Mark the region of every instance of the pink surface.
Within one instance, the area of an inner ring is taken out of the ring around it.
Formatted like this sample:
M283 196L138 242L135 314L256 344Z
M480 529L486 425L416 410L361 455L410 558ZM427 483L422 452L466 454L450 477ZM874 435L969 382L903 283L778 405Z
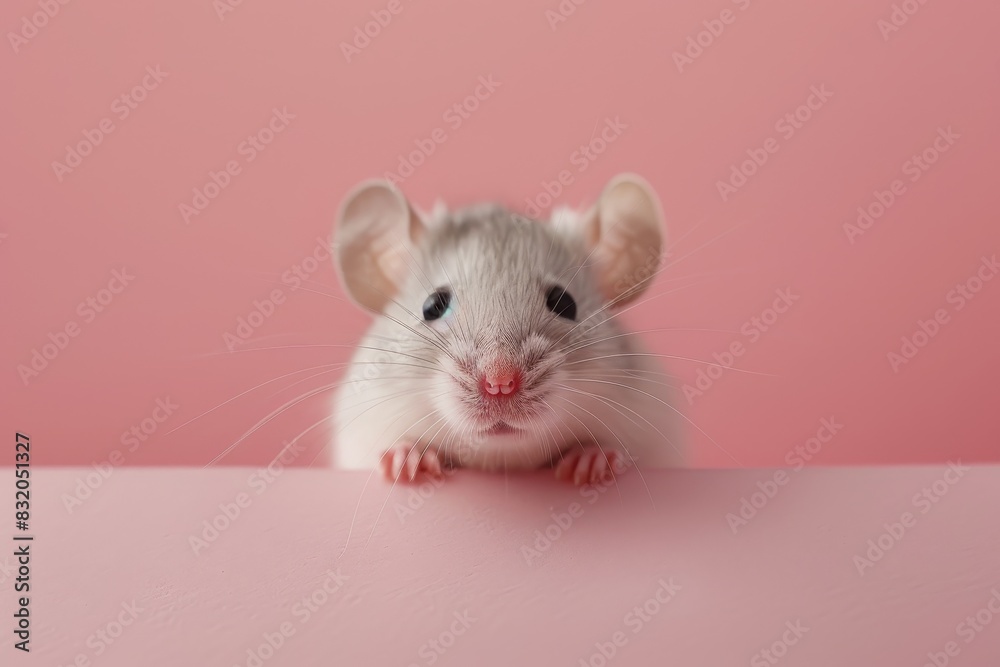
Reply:
M630 170L649 178L663 200L673 246L649 300L626 316L657 352L675 356L670 370L701 393L680 406L703 431L690 428L696 466L743 465L784 465L789 451L832 417L845 425L842 435L811 464L997 460L1000 284L990 263L1000 245L996 211L996 158L1000 145L996 3L728 1L652 3L465 2L280 3L191 0L157 4L15 0L0 7L6 45L1 59L0 290L6 311L0 385L3 429L31 429L41 464L88 464L117 456L123 465L206 464L279 405L338 375L292 374L244 395L179 431L167 432L245 390L283 375L345 360L368 320L344 301L323 247L339 200L357 181L400 170L400 160L423 147L400 186L419 205L498 199L529 213L555 200L574 205L592 201L611 175ZM329 404L319 395L278 416L221 459L223 464L266 462L293 436L320 420ZM308 434L308 462L326 441L320 428ZM387 23L367 44L358 34L374 19ZM769 310L783 290L791 304L782 315ZM711 381L707 361L733 367ZM877 217L858 222L860 206ZM594 139L592 161L580 148ZM357 53L341 45L358 38Z
M968 667L993 666L1000 651L1000 526L994 518L1000 499L1000 468L909 467L905 468L650 472L623 476L619 485L579 489L552 483L548 475L496 476L460 473L441 486L394 488L361 474L295 470L269 476L258 470L119 470L69 513L60 497L87 479L83 468L36 472L32 554L32 652L10 658L10 635L4 642L4 665L263 665L601 665L600 650L616 653L607 664L628 665L934 665L933 658ZM12 580L9 556L0 583L6 612ZM206 522L218 525L219 533L206 532Z

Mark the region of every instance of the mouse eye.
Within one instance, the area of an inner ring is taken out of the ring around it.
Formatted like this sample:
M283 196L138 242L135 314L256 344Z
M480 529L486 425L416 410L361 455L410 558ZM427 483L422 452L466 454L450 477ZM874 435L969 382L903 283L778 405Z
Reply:
M570 294L560 287L554 286L549 289L546 295L546 305L549 310L557 315L574 321L576 317L576 303Z
M451 309L452 296L449 290L445 289L439 289L428 296L423 305L423 318L428 321L436 320L450 313Z

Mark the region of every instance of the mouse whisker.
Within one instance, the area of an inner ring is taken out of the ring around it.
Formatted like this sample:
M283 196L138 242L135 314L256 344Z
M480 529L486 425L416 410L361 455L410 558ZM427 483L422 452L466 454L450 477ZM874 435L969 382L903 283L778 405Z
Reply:
M617 372L612 371L604 372L593 372L574 370L565 372L573 379L587 380L593 378L617 379L626 380L636 380L655 384L676 389L682 385L662 381L630 374L632 370ZM665 375L667 374L656 371L641 371ZM666 376L675 379L674 376Z
M352 403L352 407L358 407L374 401L375 403L367 408L343 425L342 429L352 423L371 409L378 407L391 400L412 394L412 389L408 388L407 389L382 395L378 395L374 397ZM398 378L401 379L410 379L408 378Z
M439 454L443 456L454 465L461 465L461 461L452 456L451 447L456 442L460 448L468 439L470 447L475 451L481 443L475 443L474 438L479 429L473 422L462 422L458 428L453 427L446 440L435 446ZM428 443L429 447L433 442L433 437ZM426 452L427 446L423 451Z
M628 449L615 432L615 430L610 428L604 420L598 417L593 413L565 396L561 396L560 399L567 402L575 408L587 413L597 421L604 426L606 430L612 434L619 443L624 453L628 456L634 467L635 459ZM571 416L578 421L591 436L591 443L600 450L610 468L611 462L599 440L587 424L582 420L571 410L565 409L566 414ZM636 470L649 496L652 504L653 499L645 480L640 471ZM619 486L615 478L616 490L619 496L620 502L624 503Z
M408 388L401 391L386 395L381 395L374 398L353 403L355 407L374 401L372 405L366 408L346 422L338 425L337 436L339 441L341 435L358 419L370 411L382 406L390 400L403 399L412 395L412 390ZM406 410L395 410L396 416L387 423L377 437L367 444L371 447L375 447L383 435L402 418L408 414ZM448 394L448 390L428 396L427 401L432 402ZM403 431L404 435L411 428L424 419L422 418ZM390 451L392 446L396 444L402 436L401 434L386 452ZM339 446L343 446L342 442Z
M270 413L264 418L258 422L223 451L215 457L204 467L206 468L211 466L230 452L240 443L286 410L317 394L327 391L337 386L337 382L309 391L290 401Z
M254 351L268 349L282 349L285 347L348 347L365 349L382 352L388 354L397 354L418 360L424 362L429 365L425 366L418 364L410 364L398 362L379 360L360 360L345 362L340 362L323 366L318 366L307 369L302 369L279 377L286 377L289 375L319 368L329 367L335 370L339 368L349 367L353 365L390 365L412 367L434 372L439 372L447 375L451 375L438 366L435 360L423 358L400 351L364 345L352 346L326 345L308 345L306 346L281 346L273 348L257 348L250 350L240 350L235 352ZM363 380L370 380L378 379L378 377L373 378L363 378ZM251 392L255 387L243 393ZM173 429L181 428L184 424ZM233 398L243 395L241 394ZM274 378L276 380L281 378Z
M364 546L363 553L370 543L378 524L391 496L392 492L404 471L401 469L399 474L394 478L383 502L372 524L372 528ZM422 432L420 436L414 439L413 446L419 443L431 428L444 421L447 417L443 415ZM388 449L387 453L392 452L395 446L405 436L405 432L393 442ZM430 413L418 421L412 426L415 426L425 419L434 415L434 413Z
M163 435L168 435L201 418L243 396L259 388L276 381L298 374L326 367L334 367L341 368L349 365L345 363L337 363L317 366L309 368L296 370L260 383L226 400L177 426Z
M464 307L458 293L454 288L455 282L448 272L443 262L438 258L438 264L448 280L449 284L453 286L452 296L456 301L456 307L460 309L464 309ZM472 340L462 322L463 318L459 317L454 319L457 324L461 340L471 344ZM459 261L459 269L465 273L463 264ZM468 281L463 274L463 280L467 283Z
M609 405L619 413L637 426L642 427L638 422L619 410L615 406L623 408L641 419L647 424L670 445L682 460L684 459L684 452L665 434L650 421L638 412L619 402L596 393L573 388L565 385L557 385L566 390L597 399Z
M612 311L605 321L609 321L653 300L665 296L693 287L702 285L705 281L697 281L680 285L668 290L647 293L646 295L621 310L615 310L617 306L630 296L630 292L624 295L610 301L592 315L597 315L605 312ZM663 283L671 283L694 278L702 278L714 275L715 274L693 274L691 275L678 277L661 281Z
M402 247L412 262L408 261L405 262L407 268L412 276L416 278L422 285L426 292L431 292L436 288L430 278L420 265L410 248L411 244L403 240L397 233L396 237L397 241L397 247ZM419 276L414 269L414 264L420 272Z
M272 412L260 422L255 425L238 440L228 447L205 466L207 468L224 456L245 439L286 410L317 394L348 384L355 382L362 382L381 379L411 379L409 378L398 378L378 377L376 378L362 378L358 380L343 380L339 382L330 383L301 395ZM322 373L318 373L310 377L322 376ZM410 393L408 392L398 392L402 395Z
M369 473L359 495L358 502L355 508L345 541L344 547L338 558L342 558L348 549L364 495L365 491L378 470L380 470L381 465L376 465ZM403 432L390 446L383 455L389 452L409 430L431 415L431 413L419 419ZM372 532L369 536L369 543L377 522L377 518L372 528ZM400 413L386 428L396 421L400 416L406 413ZM362 552L366 549L368 542L366 542Z
M281 388L276 391L271 393L268 397L273 397L291 389L293 387L319 376L331 373L338 372L340 368L333 368L326 370L317 372L296 381L291 384Z
M593 382L602 382L630 390L644 395L658 402L673 411L679 416L690 424L707 438L721 451L731 458L738 466L743 467L742 463L728 451L720 445L698 425L674 407L665 401L654 395L635 387L624 384L594 379Z
M428 326L424 320L408 309L391 296L383 292L369 283L369 285L390 302L394 304L398 307L405 313L412 317L428 331L435 335L437 340L422 334L416 330L402 322L385 312L383 312L383 316L408 330L416 336L437 347L445 354L450 354L446 346L446 341L440 333ZM333 295L301 287L295 288L332 298L338 298ZM313 282L306 280L305 282Z
M288 443L272 460L273 461L280 457L284 452L306 434L325 422L332 419L336 416L331 414L322 418L292 438ZM311 467L327 447L329 444L329 438L327 438L325 444L320 449L307 467Z
M607 341L630 336L640 336L653 333L674 332L704 332L723 333L739 335L738 331L702 328L654 328L650 329L624 332L609 336L592 340L585 339L578 343L572 344L566 348L565 353L570 354L580 349L590 346L602 343Z
M606 359L628 357L652 357L676 360L680 360L709 365L718 367L723 369L755 375L771 377L779 377L773 374L736 368L731 366L723 366L715 362L676 355L670 355L655 353L637 352L635 353L619 353L604 355L571 361L564 364L566 366L571 366Z
M286 287L293 292L300 290L311 292L349 304L353 303L350 300L339 295L316 291L305 288L300 285L290 285L287 283L275 280L268 280L260 278L263 282L267 282ZM327 288L332 286L321 283L320 282L299 277L299 283L308 283Z
M410 368L415 368L427 371L438 372L448 375L446 370L433 366L426 366L404 362L398 362L382 360L354 360L348 365L359 365L386 366L392 366ZM374 380L378 379L378 376L373 378L362 378L353 381L360 381L369 379Z
M421 451L420 456L422 458L433 444L435 440L444 428L448 426L447 420L440 420L443 422L439 428L435 431L433 435L426 439L426 443ZM453 431L449 436L447 440L448 442L452 441L457 431ZM414 447L418 447L423 436L421 438L414 442Z
M540 442L540 446L543 457L551 461L556 453L552 450L558 450L559 444L563 439L562 429L557 421L555 424L560 433L560 438L557 439L546 420L539 420L538 424L545 428L550 439L546 442L543 437ZM543 399L539 400L551 413L555 414L555 410ZM535 432L540 434L539 430Z
M444 355L451 356L451 352L447 348L446 343L442 336L421 320L420 323L428 330L434 333L438 340L433 339L410 326L402 322L388 313L383 313L382 316L407 330L415 336L440 350ZM405 309L404 311L412 315Z
M606 323L622 315L639 306L647 303L652 300L684 289L702 284L700 281L679 286L670 290L650 294L640 299L622 310L613 312L602 322ZM595 316L613 309L632 293L628 292L622 295L606 304L599 309L588 318ZM668 283L695 278L711 277L717 275L719 272L708 273L692 274L661 280L661 283ZM570 335L584 322L582 321L572 330L565 335ZM640 286L637 286L631 289L636 289Z
M459 429L453 429L446 439L441 443L435 446L438 451L439 455L448 458L448 453L453 443L458 442L460 445L464 440L472 431L471 425L466 425ZM433 443L433 439L430 439L421 454L422 457L426 453L428 449Z
M411 273L417 280L422 282L424 289L428 292L432 292L436 287L415 257L409 247L410 244L404 242L400 244L406 251L409 256L420 271L424 278L423 282L407 261L407 266ZM461 318L457 318L456 320L460 335L463 340L470 340L468 333L463 326ZM448 272L442 261L438 258L438 264L444 273L449 284L454 286L455 284ZM460 308L462 307L457 292L451 294L456 301L456 305Z
M378 396L374 398L359 402L358 405L371 402L376 401L372 406L370 406L357 415L346 424L348 425L368 411L382 405L391 400L393 400L409 394L409 390L407 390L384 396ZM326 443L320 450L307 467L311 467L319 457L333 442L332 438L328 438ZM334 418L336 414L331 414L329 418Z
M738 223L729 229L724 231L680 258L665 265L664 269L672 268L688 257L690 257L719 240L725 237L734 231L754 221L757 218L749 218ZM668 246L667 253L677 245L687 234L685 234L674 243ZM688 232L695 230L701 223ZM703 222L707 218L703 218Z
M368 349L373 351L402 356L426 363L432 365L428 368L435 368L437 363L435 360L426 358L398 350L392 350L371 346L359 345L358 349Z
M613 312L608 315L595 326L605 324L631 310L632 309L653 299L673 293L692 286L698 285L698 283L692 283L646 297L620 311ZM618 303L622 301L621 297L610 301L582 320L575 325L552 344L553 348L563 340L580 330L582 326L593 318L609 312Z
M332 347L349 348L353 349L356 346L349 344L297 344L290 345L259 347L243 347L236 349L206 353L194 356L193 358L205 358L219 356L226 356L236 354L241 354L250 352L267 351L285 349L312 348L328 348Z
M591 265L591 260L596 252L600 249L600 245L596 244L594 246L577 268L566 285L566 289L568 290L573 286L573 282L580 273L585 267L589 268ZM612 225L611 229L612 229L619 224L620 220L618 220ZM557 315L553 314L553 318Z
M323 348L335 348L366 349L391 354L397 354L425 362L432 365L436 363L434 360L428 359L404 352L400 350L393 350L370 345L332 344L300 344L298 345L292 345L246 348L223 352L211 353L201 356L210 356L236 354L251 352L290 349Z

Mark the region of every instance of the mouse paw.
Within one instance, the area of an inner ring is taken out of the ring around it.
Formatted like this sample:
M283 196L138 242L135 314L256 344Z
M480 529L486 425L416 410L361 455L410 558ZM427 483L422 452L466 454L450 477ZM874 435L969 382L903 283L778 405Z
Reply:
M386 478L392 481L413 481L420 472L439 478L443 475L441 459L435 448L417 443L400 443L384 453L380 460L381 469Z
M572 480L574 484L579 485L596 482L613 477L625 469L625 455L616 449L602 450L599 446L593 445L587 447L572 449L563 453L561 459L555 463L555 477L560 480Z

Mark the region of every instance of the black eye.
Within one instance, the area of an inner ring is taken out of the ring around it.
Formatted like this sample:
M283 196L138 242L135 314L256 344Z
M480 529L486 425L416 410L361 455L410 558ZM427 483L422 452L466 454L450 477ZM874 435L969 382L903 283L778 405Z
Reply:
M452 295L447 289L440 289L431 294L425 301L423 305L423 318L428 321L437 320L449 312L450 308Z
M574 321L576 317L576 303L570 294L560 287L554 286L549 289L546 295L546 305L548 309L557 315Z

